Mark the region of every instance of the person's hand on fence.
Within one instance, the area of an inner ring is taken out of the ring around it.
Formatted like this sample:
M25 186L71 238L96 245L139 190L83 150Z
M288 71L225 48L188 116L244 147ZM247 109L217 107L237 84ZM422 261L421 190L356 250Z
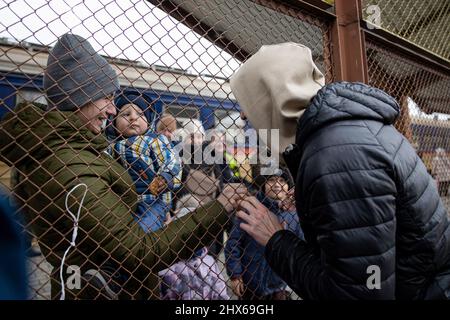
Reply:
M244 285L242 277L231 278L231 288L234 294L239 297L242 297L244 292Z
M239 203L243 199L248 195L248 191L246 187L242 184L238 183L231 183L225 185L221 193L217 199L224 207L228 213L232 212L233 210L237 208Z
M154 195L158 195L164 190L167 188L167 183L165 179L161 176L156 176L150 184L149 187L150 192Z
M241 210L238 210L237 217L244 221L240 224L240 228L246 232L261 245L265 246L271 237L278 231L284 229L277 216L271 212L260 202L253 196L242 200L239 205Z

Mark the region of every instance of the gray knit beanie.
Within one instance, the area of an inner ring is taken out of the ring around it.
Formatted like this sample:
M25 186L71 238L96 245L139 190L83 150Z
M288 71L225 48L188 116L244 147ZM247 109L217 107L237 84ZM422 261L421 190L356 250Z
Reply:
M46 70L44 74L44 87L46 94L48 105L48 109L56 108L63 111L75 110L87 104L108 96L114 93L119 89L118 77L113 69L105 59L96 52L87 40L77 35L69 34L64 34L58 41L50 53L48 58Z

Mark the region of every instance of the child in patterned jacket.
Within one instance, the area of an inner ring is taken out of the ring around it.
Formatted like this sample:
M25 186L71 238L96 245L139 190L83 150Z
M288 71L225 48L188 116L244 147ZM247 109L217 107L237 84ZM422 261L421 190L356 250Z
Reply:
M181 176L181 165L174 154L171 143L164 135L155 133L155 112L150 104L144 97L137 93L121 94L115 101L118 113L113 123L113 129L115 130L116 140L110 147L110 152L128 171L134 182L139 199L135 217L143 229L147 232L155 231L163 227L169 215L172 203L172 193L180 186Z

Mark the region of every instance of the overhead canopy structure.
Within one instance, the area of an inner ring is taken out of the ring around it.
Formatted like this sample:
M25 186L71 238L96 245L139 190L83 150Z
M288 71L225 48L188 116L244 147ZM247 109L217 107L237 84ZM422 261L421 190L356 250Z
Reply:
M324 58L324 43L326 42L325 25L312 19L308 21L299 18L300 13L295 10L291 10L281 4L276 4L277 10L272 9L269 2L265 5L258 4L252 1L230 0L149 0L152 4L165 11L173 17L185 24L202 36L206 38L241 61L245 60L254 53L263 45L292 41L306 45L312 50L313 58L321 70L325 72Z
M328 75L327 79L332 81L329 59L331 55L330 51L329 26L326 14L321 14L319 19L298 9L298 4L302 1L235 0L148 0L153 4L240 60L244 61L263 45L290 41L302 43L311 48L314 60L322 71ZM368 17L367 5L377 5L381 10L381 26L386 32L423 48L440 59L449 62L450 46L448 39L450 24L450 1L420 0L405 1L399 0L362 0L363 14ZM375 83L384 83L383 88L398 97L398 91L402 90L401 94L410 96L426 112L445 112L449 104L450 79L430 69L421 68L420 64L411 63L406 59L401 59L387 51L368 46L367 56L369 68L379 73L368 75ZM310 0L302 2L318 10L327 11L329 18L334 16L333 1ZM389 87L397 84L397 88Z
M420 0L403 1L399 0L363 0L363 17L368 19L373 10L367 10L368 6L377 6L381 12L377 27L381 28L394 36L402 39L411 44L411 50L415 50L413 46L417 46L444 63L447 67L450 63L450 43L449 39L450 29L450 1ZM403 90L402 94L410 96L420 107L424 111L428 113L438 112L449 113L448 107L450 103L450 78L438 68L432 68L426 63L416 63L400 59L386 51L380 50L376 51L369 48L368 55L368 63L379 68L378 74L383 74L384 79L390 79L398 84Z
M380 48L373 45L368 45L367 55L369 68L369 74L372 83L380 87L398 99L402 96L408 96L414 100L419 106L421 110L427 113L439 112L440 113L450 113L449 107L450 103L450 77L444 74L439 72L434 68L422 64L418 62L407 59L383 48Z
M447 60L450 61L450 42L449 38L450 30L450 1L446 0L442 1L430 0L363 0L363 6L367 9L368 6L378 6L380 12L379 27L384 29ZM373 10L363 10L363 14L366 19L373 14Z

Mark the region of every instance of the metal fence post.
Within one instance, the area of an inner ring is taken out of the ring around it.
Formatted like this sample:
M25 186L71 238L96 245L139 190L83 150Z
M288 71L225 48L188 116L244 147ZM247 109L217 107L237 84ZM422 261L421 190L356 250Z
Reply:
M332 26L332 45L334 69L335 80L340 81L350 81L368 83L367 62L365 44L365 37L363 31L360 27L361 15L361 0L335 0L335 12L337 17Z

